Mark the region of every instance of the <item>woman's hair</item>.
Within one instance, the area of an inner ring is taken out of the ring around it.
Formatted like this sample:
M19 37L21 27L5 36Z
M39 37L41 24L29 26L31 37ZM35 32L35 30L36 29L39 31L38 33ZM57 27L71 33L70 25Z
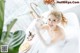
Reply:
M61 12L62 18L61 22L63 25L67 24L67 20Z
M61 18L61 24L63 25L67 24L67 20L64 16L62 12L58 11L51 11L49 15L53 15L57 18L58 18L59 21Z

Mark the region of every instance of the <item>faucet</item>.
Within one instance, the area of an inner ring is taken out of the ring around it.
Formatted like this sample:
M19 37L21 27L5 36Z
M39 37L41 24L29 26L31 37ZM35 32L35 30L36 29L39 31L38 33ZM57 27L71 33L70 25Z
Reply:
M35 13L38 17L39 19L41 17L36 11L33 7L32 5L36 5L34 6L38 7L38 5L34 3L30 3L30 6L32 10L33 10L33 12L32 11L29 13L32 13L34 12Z

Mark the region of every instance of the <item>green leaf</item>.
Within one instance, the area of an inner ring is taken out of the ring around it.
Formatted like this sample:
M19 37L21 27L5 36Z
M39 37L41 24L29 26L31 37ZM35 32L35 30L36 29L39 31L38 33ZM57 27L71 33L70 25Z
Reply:
M4 31L2 34L1 40L0 43L0 50L1 50L1 45L8 45L10 41L10 38L12 38L13 34L14 33L10 32L8 37L6 37L6 33L8 32ZM5 42L5 37L7 40ZM0 51L0 52L1 52L1 51Z
M19 48L20 46L23 42L25 38L25 34L26 35L24 31L17 31L13 33L11 31L7 37L6 37L5 37L7 32L3 32L1 40L1 43L0 44L7 45L8 45L8 49L9 47L8 52L9 53L18 53ZM4 39L6 38L6 42Z
M4 20L4 0L0 0L0 40L1 38L3 28Z
M9 35L10 31L14 25L16 23L17 19L14 19L14 20L10 22L11 23L7 25L7 32L6 37ZM6 40L6 39L5 38L5 40Z
M21 44L22 43L24 39L22 39L26 37L25 36L26 34L22 31L16 31L14 34L14 36L12 42L10 43L10 47L13 46L11 47L16 47L16 46ZM16 44L17 43L19 44Z
M10 31L17 20L18 19L14 19L11 23L7 25L7 31L3 32L1 31L3 31L4 19L4 0L0 0L0 50L1 50L1 45L8 45L8 53L18 53L19 48L20 46L23 42L25 38L25 34L26 35L24 31L17 31L13 33L11 32ZM0 52L1 52L1 51L0 51Z

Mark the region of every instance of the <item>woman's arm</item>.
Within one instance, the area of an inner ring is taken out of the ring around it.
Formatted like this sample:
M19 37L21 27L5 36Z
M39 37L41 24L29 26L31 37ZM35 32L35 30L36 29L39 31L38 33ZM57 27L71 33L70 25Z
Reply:
M36 27L37 33L41 41L42 41L45 46L49 46L53 43L51 41L49 45L42 36L38 27ZM41 27L43 28L47 27L45 26Z
M41 29L45 29L48 30L48 28L49 28L47 24L43 24L41 27Z
M40 39L46 47L47 47L51 45L56 42L57 38L55 37L52 38L50 42L51 43L47 43L39 33L39 35Z
M36 25L39 29L43 29L48 30L49 27L48 24L45 24L42 19L37 19Z

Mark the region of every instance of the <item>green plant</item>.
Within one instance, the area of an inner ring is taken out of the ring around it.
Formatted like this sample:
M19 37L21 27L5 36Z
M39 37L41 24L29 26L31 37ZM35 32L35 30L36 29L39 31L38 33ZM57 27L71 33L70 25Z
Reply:
M15 23L16 23L17 19L15 19L8 24L7 24L6 28L7 26L7 31L3 31L4 19L4 0L0 0L0 50L1 50L1 45L8 45L8 52L6 53L18 53L20 45L22 44L25 38L25 34L26 35L24 31L21 30L13 32L10 32ZM0 52L1 52L1 51L0 51Z
M3 19L4 15L4 0L0 0L0 40L1 38L3 28L4 18Z

